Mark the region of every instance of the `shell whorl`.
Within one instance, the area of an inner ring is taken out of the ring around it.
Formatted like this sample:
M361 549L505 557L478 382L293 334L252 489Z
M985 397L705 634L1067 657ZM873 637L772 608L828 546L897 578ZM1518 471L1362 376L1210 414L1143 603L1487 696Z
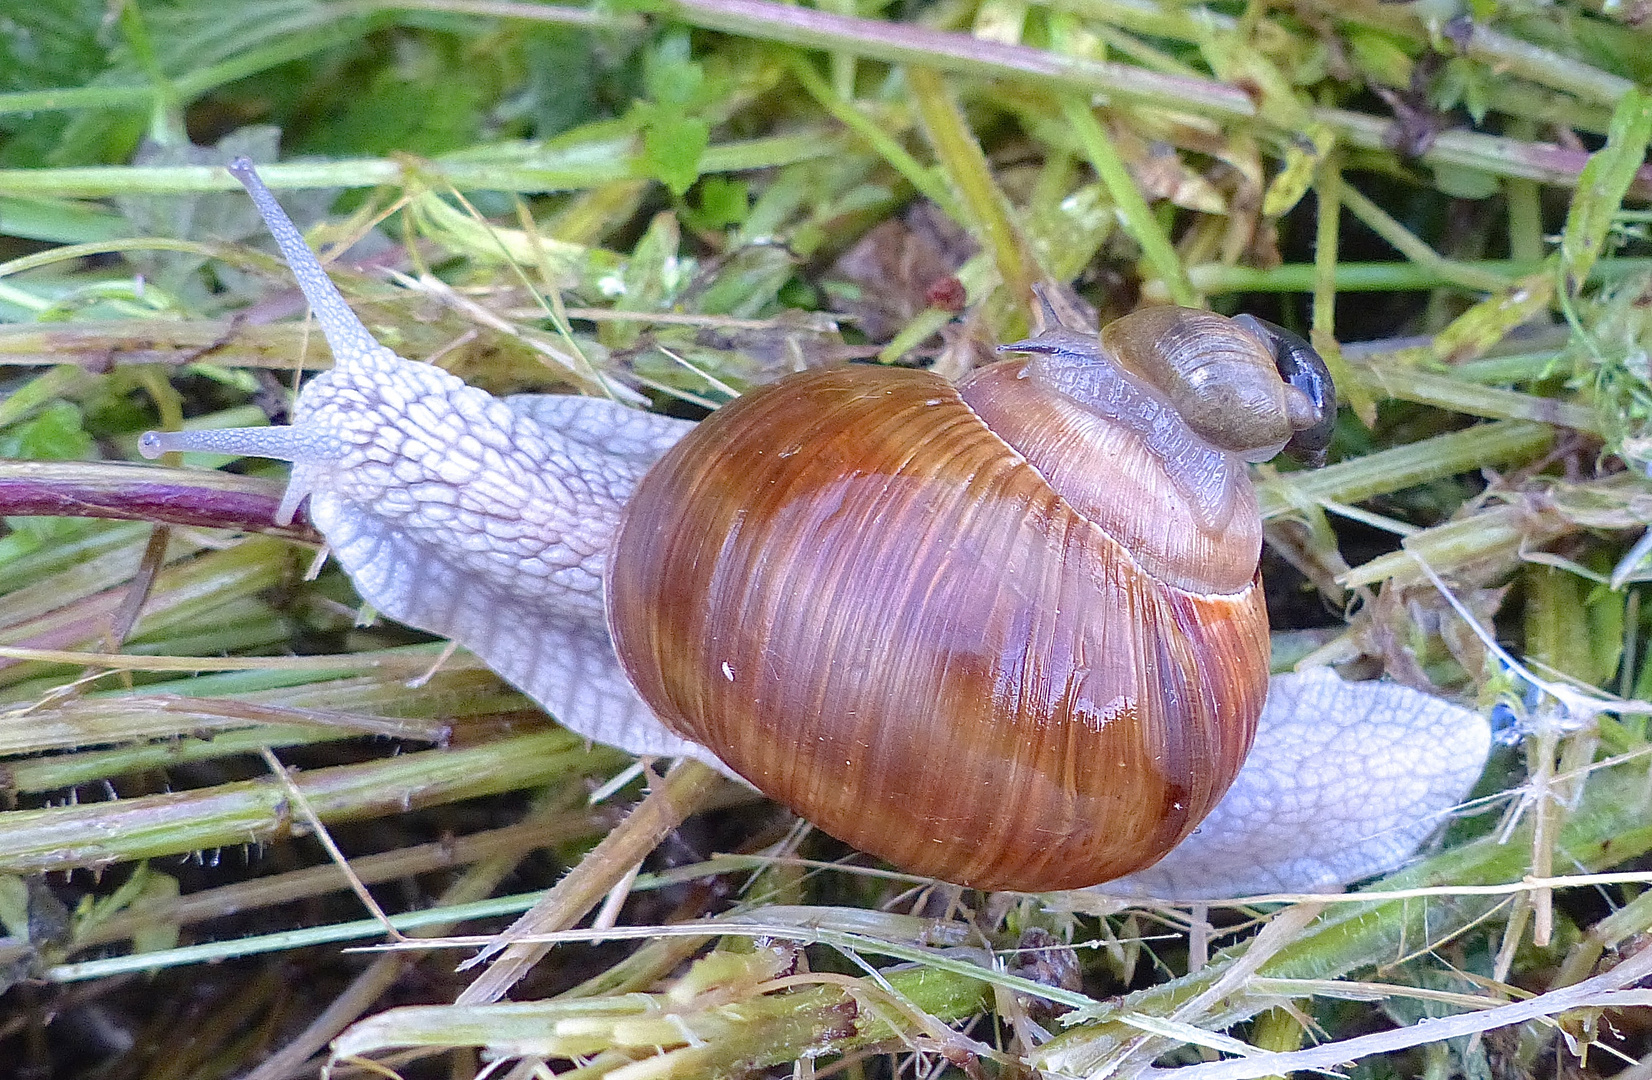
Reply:
M859 368L797 374L727 405L664 457L639 485L622 521L607 573L610 628L632 683L669 728L712 749L737 772L839 838L914 871L985 888L1044 890L1093 884L1149 863L1187 834L1222 795L1244 758L1265 693L1268 641L1259 588L1249 583L1227 595L1199 595L1167 585L1142 569L1118 543L1080 514L976 415L950 385L926 373Z

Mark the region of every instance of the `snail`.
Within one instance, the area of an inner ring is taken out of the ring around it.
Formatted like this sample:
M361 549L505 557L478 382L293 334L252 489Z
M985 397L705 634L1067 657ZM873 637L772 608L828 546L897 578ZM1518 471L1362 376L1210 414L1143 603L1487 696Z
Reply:
M229 168L250 192L310 303L337 362L302 389L290 427L145 434L141 453L191 450L276 457L294 463L279 518L290 519L301 502L363 597L386 615L463 643L574 731L639 754L697 757L741 777L834 835L913 872L980 888L1051 891L1124 878L1124 889L1220 894L1244 882L1310 887L1299 877L1258 878L1255 867L1314 865L1306 877L1369 873L1401 859L1478 773L1489 739L1480 716L1439 702L1345 733L1340 717L1286 711L1264 729L1268 760L1249 780L1243 770L1268 694L1268 629L1257 572L1262 529L1243 461L1267 459L1289 443L1311 455L1323 449L1335 400L1316 354L1296 337L1256 320L1177 308L1146 308L1092 335L1056 326L1004 349L1028 357L987 366L957 387L923 371L860 367L798 373L745 395L696 425L585 397L493 397L438 369L397 358L354 315L247 160ZM1248 810L1199 842L1227 869L1150 868L1235 795ZM1274 844L1280 819L1257 793L1302 817L1300 842L1333 823L1325 852L1245 853L1251 832ZM1282 696L1326 699L1323 672ZM1311 767L1281 747L1314 744Z

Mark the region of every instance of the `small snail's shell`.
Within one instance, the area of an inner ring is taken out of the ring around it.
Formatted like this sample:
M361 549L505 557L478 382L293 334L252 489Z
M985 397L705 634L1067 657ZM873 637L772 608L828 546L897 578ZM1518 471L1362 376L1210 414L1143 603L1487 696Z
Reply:
M1163 391L1187 427L1211 445L1252 460L1267 460L1279 452L1298 430L1319 422L1308 399L1279 377L1274 345L1248 331L1254 321L1240 322L1207 311L1163 306L1143 308L1102 328L1099 336L1101 348L1123 366Z
M1221 580L1201 582L1197 565L1177 568L1178 585L1156 576L1034 469L1041 431L1055 432L1065 470L1117 476L1120 462L1060 442L1064 424L1025 423L1034 445L1011 447L965 401L973 394L920 371L854 368L798 374L726 405L686 437L644 477L627 508L607 569L609 621L622 662L640 694L672 730L709 748L736 771L831 834L911 871L983 888L1041 891L1090 885L1148 865L1186 836L1220 798L1244 760L1266 692L1268 641L1264 604L1255 581L1256 535L1241 530L1238 556L1206 553ZM1182 515L1164 533L1192 527L1185 498L1171 497L1151 507ZM1131 490L1171 486L1160 465ZM990 369L995 380L1020 371L1014 364Z

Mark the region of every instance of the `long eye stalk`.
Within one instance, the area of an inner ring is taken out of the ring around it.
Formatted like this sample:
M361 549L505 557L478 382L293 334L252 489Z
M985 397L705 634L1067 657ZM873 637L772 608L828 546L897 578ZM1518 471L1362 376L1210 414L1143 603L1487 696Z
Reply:
M227 169L248 191L311 307L337 362L342 364L382 348L354 313L304 240L302 235L259 176L252 162L243 155L230 162Z

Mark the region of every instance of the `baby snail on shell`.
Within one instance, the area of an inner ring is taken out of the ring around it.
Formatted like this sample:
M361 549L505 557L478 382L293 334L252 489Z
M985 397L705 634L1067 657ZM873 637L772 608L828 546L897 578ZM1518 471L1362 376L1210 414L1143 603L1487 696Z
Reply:
M1335 399L1319 357L1297 337L1257 320L1178 308L1145 308L1090 335L1052 324L956 387L926 371L860 366L800 372L744 395L696 425L598 399L564 396L493 397L432 366L404 360L377 343L349 308L247 159L228 166L250 192L326 334L336 365L306 383L289 427L145 434L141 452L205 451L291 460L283 520L302 504L364 599L388 616L463 643L572 730L641 755L693 756L740 777L833 835L911 872L979 888L1045 892L1115 881L1107 891L1185 899L1332 886L1397 865L1480 774L1490 737L1479 715L1396 685L1346 684L1325 670L1268 681L1269 631L1257 570L1262 526L1244 462L1265 460L1289 444L1315 455L1327 442Z

